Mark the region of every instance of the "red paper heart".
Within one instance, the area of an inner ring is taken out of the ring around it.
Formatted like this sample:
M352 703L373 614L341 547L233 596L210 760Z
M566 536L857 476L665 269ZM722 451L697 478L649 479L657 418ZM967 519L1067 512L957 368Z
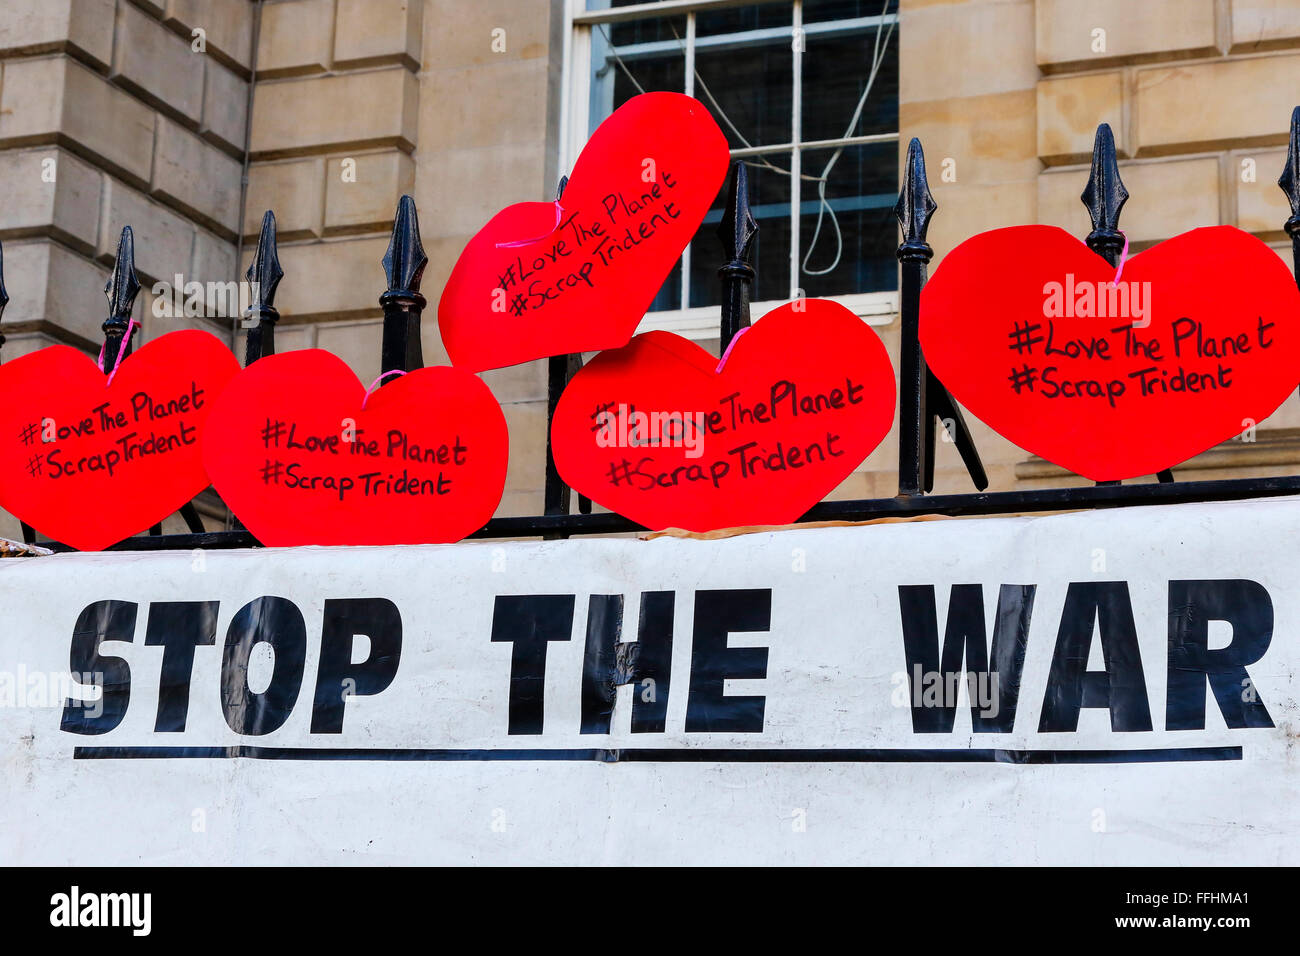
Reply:
M679 527L696 532L752 524L786 524L796 520L846 479L887 434L893 421L896 391L889 357L878 336L861 319L837 303L812 299L788 304L766 315L738 339L720 372L712 356L690 341L666 332L644 332L623 348L602 353L577 374L560 397L552 425L552 445L558 472L568 484L597 502L649 528ZM669 441L656 446L633 443L665 435ZM654 425L653 413L673 416L669 424ZM648 416L638 429L637 412ZM698 455L689 446L699 438Z
M216 396L239 370L238 362L222 341L203 331L182 329L149 342L122 361L111 381L88 356L66 345L45 348L0 366L0 393L7 397L0 409L0 506L51 538L81 550L99 550L151 527L210 485L201 458L200 435Z
M1115 286L1116 269L1062 229L1048 226L1022 226L982 233L959 245L945 258L921 294L920 339L926 359L938 377L970 412L1020 447L1094 481L1115 480L1155 474L1234 436L1271 414L1297 385L1299 292L1286 266L1270 247L1232 226L1206 227L1182 234L1128 259ZM1227 358L1206 355L1212 341L1220 352L1233 351Z
M560 201L521 203L504 208L466 245L445 287L438 308L440 331L453 364L476 371L512 365L546 356L619 347L625 345L718 194L728 167L728 143L709 114L696 99L675 93L654 92L633 97L602 123L578 158Z
M395 379L365 398L366 389L345 362L329 352L314 349L288 352L259 360L234 379L215 405L203 438L203 456L218 492L259 541L269 546L451 543L482 527L495 511L504 487L508 454L508 434L504 416L487 386L473 374L446 366L421 369Z

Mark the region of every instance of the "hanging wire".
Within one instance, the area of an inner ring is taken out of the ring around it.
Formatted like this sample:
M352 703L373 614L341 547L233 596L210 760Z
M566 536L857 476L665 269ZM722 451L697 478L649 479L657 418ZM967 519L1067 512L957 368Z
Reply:
M813 276L826 275L839 266L843 252L843 236L835 213L826 197L827 182L832 169L843 153L845 147L840 146L834 152L823 169L820 177L816 177L819 203L817 222L806 253L800 267L803 274ZM865 87L843 137L848 138L856 128L884 58L896 21L890 23L888 32L882 38L883 18L891 0L886 0L876 31L872 64ZM821 233L823 221L827 212L836 237L836 253L830 265L823 270L810 270L808 265Z
M829 175L845 150L846 146L840 146L833 153L819 175L801 174L800 181L816 182L819 204L817 221L800 267L802 274L813 276L826 275L838 268L843 255L843 235L835 211L826 196ZM884 32L885 18L892 0L885 0L875 32L872 61L865 86L842 138L853 136L884 60L897 20L889 22L888 31ZM824 269L814 270L808 267L821 235L824 221L828 218L835 237L836 250L831 264ZM722 107L696 67L693 72L698 86L712 106L716 114L746 148L753 149L753 144L741 132ZM609 55L640 93L645 92L619 54L603 24L597 23L598 27L609 49ZM752 168L766 169L787 176L793 174L761 155L752 159L742 160ZM670 19L668 26L685 55L685 43Z

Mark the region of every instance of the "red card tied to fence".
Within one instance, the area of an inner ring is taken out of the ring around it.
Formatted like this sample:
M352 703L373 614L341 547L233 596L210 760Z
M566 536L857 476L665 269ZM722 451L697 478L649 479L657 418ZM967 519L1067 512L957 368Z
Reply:
M203 456L218 492L259 541L268 546L451 543L482 527L494 512L504 490L509 438L504 417L488 387L473 374L450 367L424 368L395 379L370 394L346 364L328 351L311 349L263 358L239 374L217 402L203 437Z
M920 339L927 362L957 400L988 425L1020 447L1087 478L1100 482L1149 475L1181 463L1265 419L1296 388L1300 366L1300 294L1287 267L1269 246L1232 226L1207 227L1184 233L1126 260L1120 273L1064 230L1049 226L1022 226L982 233L959 245L945 258L921 294Z
M699 100L679 94L657 92L635 96L604 121L581 153L559 201L514 204L500 212L466 245L443 291L437 311L442 338L454 365L477 371L506 366L553 355L624 346L696 231L725 179L729 158L726 139Z
M628 346L600 354L574 377L560 398L552 424L552 445L558 472L567 483L600 504L650 528L678 527L699 532L742 525L792 523L848 477L885 436L893 422L896 392L891 362L878 336L854 314L835 302L811 299L781 306L741 333L722 364L688 339L658 331L637 335Z
M197 330L181 330L161 336L125 357L110 380L94 361L74 348L54 345L0 366L0 392L7 398L0 408L0 506L50 538L81 550L99 550L151 527L178 509L210 485L201 458L201 432L217 395L240 369L236 358L216 336Z

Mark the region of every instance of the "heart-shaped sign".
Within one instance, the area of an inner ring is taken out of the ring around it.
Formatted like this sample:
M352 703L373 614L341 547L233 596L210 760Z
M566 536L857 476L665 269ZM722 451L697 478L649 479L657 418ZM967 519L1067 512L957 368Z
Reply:
M714 201L725 178L729 157L726 139L699 100L676 93L656 92L633 97L603 122L582 151L559 201L518 203L501 211L469 242L456 263L439 302L438 317L443 342L454 365L479 372L553 355L613 348L625 345Z
M627 347L601 353L575 376L560 398L552 424L552 445L558 472L569 485L604 506L652 529L676 527L699 532L743 525L792 523L846 479L887 434L893 421L896 391L892 366L881 339L854 313L832 301L808 299L781 306L741 334L722 363L688 339L658 331L637 335Z
M0 394L7 396L0 408L0 506L48 537L81 550L100 550L160 522L210 485L201 459L201 432L217 396L240 368L235 356L216 336L197 330L181 330L158 337L124 359L110 379L88 356L70 346L51 346L0 366Z
M1182 234L1126 260L1120 272L1063 230L1049 226L1020 226L978 234L949 252L921 294L920 338L926 360L954 397L985 423L1022 448L1096 482L1149 475L1178 464L1264 420L1295 389L1300 376L1300 293L1281 258L1263 242L1231 226L1206 227Z
M447 366L419 369L394 380L370 394L345 362L325 350L309 349L265 357L240 373L217 401L203 437L203 457L216 489L257 539L267 546L451 543L482 527L495 511L504 488L508 454L508 434L504 416L488 387L473 374Z

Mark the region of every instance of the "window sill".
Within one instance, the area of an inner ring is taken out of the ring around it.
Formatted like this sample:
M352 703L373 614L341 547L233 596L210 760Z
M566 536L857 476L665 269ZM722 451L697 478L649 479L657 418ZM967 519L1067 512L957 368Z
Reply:
M647 314L638 327L637 332L668 331L695 341L705 341L719 338L719 308L714 306L680 310L652 312ZM898 315L900 294L896 291L827 297L854 312L870 325L880 327L890 325ZM786 304L780 300L751 303L751 317L755 322L768 313Z

